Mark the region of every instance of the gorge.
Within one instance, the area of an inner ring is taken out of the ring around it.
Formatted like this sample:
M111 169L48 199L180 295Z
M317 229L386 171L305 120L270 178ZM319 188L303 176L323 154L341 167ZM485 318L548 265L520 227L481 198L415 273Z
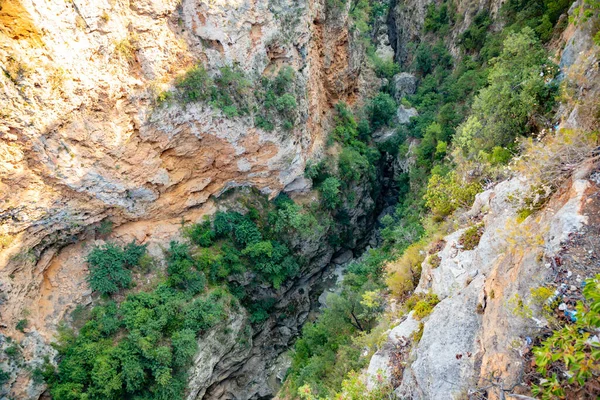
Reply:
M596 398L600 394L599 307L600 250L598 135L600 125L599 24L597 1L468 0L3 0L0 4L0 294L0 398L15 399L410 399Z

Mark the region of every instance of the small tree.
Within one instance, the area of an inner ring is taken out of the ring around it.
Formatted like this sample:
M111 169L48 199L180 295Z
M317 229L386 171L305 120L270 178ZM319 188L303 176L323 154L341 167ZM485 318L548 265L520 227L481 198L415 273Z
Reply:
M319 188L321 192L323 201L325 206L330 209L334 209L338 205L341 203L340 194L340 189L341 183L337 178L333 177L328 177L322 184Z

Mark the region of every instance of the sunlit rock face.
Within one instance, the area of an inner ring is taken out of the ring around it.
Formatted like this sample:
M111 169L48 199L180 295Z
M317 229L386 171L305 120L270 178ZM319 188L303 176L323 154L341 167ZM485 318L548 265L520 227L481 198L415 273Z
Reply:
M194 221L215 210L213 199L230 187L251 186L272 197L301 177L307 160L320 154L332 106L339 100L354 102L366 85L360 75L363 52L349 31L346 13L326 15L324 0L164 0L120 1L6 0L0 11L0 113L0 270L3 334L23 337L13 326L26 312L30 329L50 341L57 324L75 305L91 301L86 278L85 253L100 240L136 241L149 244L150 253L161 254L160 244L178 235L181 220ZM213 75L224 65L238 65L252 81L275 74L285 65L296 70L297 116L293 129L268 132L256 128L252 116L226 118L220 111L203 103L156 105L156 94L172 89L174 80L199 62ZM110 220L115 228L109 236L100 233L100 224Z

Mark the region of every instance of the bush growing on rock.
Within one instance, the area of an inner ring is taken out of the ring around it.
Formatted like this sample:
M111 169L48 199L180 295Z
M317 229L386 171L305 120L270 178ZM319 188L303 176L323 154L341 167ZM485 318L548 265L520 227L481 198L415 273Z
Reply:
M463 248L463 250L471 250L475 249L478 245L485 228L484 224L480 223L472 226L465 230L459 239L459 243Z
M341 183L337 178L333 177L328 177L322 184L319 188L322 196L325 207L331 209L335 209L341 201L340 194L340 189Z
M473 182L466 182L459 178L454 171L444 176L436 174L432 175L427 186L427 191L424 196L426 202L426 206L430 208L433 214L438 217L443 217L450 214L459 207L470 207L475 198L475 195L480 191L481 187L479 183Z
M87 261L89 268L88 282L92 290L100 292L102 294L110 294L118 292L121 289L129 287L131 283L131 273L130 269L138 264L140 259L146 250L146 246L136 245L134 241L122 248L112 243L108 243L102 246L93 248L87 257Z
M597 377L600 373L600 345L597 340L592 339L593 333L600 329L600 274L593 279L587 280L583 292L586 300L577 303L577 320L573 323L568 323L562 328L554 332L539 345L533 349L537 370L541 377L538 384L532 387L533 395L545 398L562 398L569 394L587 395L594 396L598 388Z

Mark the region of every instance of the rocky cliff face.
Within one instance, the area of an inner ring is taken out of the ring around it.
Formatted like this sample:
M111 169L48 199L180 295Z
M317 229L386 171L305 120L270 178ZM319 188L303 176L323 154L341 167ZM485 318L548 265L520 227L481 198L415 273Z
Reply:
M411 313L389 331L386 342L372 358L367 372L370 386L374 385L376 376L382 372L392 383L399 398L431 399L452 399L465 397L503 399L510 393L520 394L520 386L530 368L530 351L533 339L548 323L539 311L543 305L532 302L532 291L549 284L558 288L555 297L562 299L580 295L582 281L598 273L597 265L599 232L597 224L600 163L594 154L579 165L559 188L542 210L520 222L518 218L515 196L531 189L531 176L517 175L478 195L471 210L461 217L463 224L480 226L482 234L477 246L466 250L460 240L467 228L460 229L444 237L430 252L440 262L432 264L429 257L422 264L423 271L416 293L433 293L441 300L420 326ZM590 27L584 24L577 27L569 26L561 39L564 45L558 54L566 87L576 93L577 102L564 102L557 115L557 128L585 132L593 131L597 122L592 111L600 90L597 60L598 48L590 41ZM417 342L412 335L420 330L423 334ZM562 168L567 170L576 166L563 163Z
M1 271L9 303L4 304L3 319L12 322L24 308L38 309L29 304L45 285L57 294L64 289L74 296L82 295L81 279L64 282L58 277L67 271L67 257L73 272L82 266L70 244L83 239L94 240L93 226L108 218L117 226L115 237L159 240L175 231L174 220L194 220L211 209L210 198L233 186L253 186L268 194L276 194L301 175L307 159L318 152L331 103L355 94L362 59L351 43L344 15L326 20L323 4L316 2L174 2L99 3L4 2L0 16L4 25L1 40L3 118L1 127L2 225ZM154 91L169 86L176 75L192 65L198 59L210 69L229 63L239 63L253 78L268 74L285 64L299 71L299 84L305 94L300 100L300 122L292 132L263 132L247 118L230 119L204 105L153 107ZM59 310L41 310L35 319L37 328L43 331L57 321Z
M410 65L409 49L410 43L420 43L423 26L429 4L439 5L441 1L425 0L392 0L387 20L389 41L395 53L395 60L402 65ZM477 0L473 1L453 1L448 3L454 7L458 19L449 34L442 39L455 57L459 54L458 41L459 35L467 29L479 11L487 11L494 20L497 16L499 9L503 2L498 0Z
M330 109L338 100L355 101L367 87L361 74L364 52L350 30L346 12L327 15L324 1L259 0L177 1L64 1L9 0L0 7L0 99L2 111L0 122L0 265L2 334L22 340L24 334L14 329L17 321L26 317L30 324L24 336L36 335L48 342L53 336L57 325L76 304L89 304L92 300L86 281L85 255L91 245L105 239L147 243L152 254L161 255L160 244L177 235L181 220L194 221L215 211L215 197L232 187L251 186L272 197L283 190L302 191L311 186L301 177L307 160L319 156L325 137ZM237 64L253 80L273 75L285 65L296 70L298 94L298 119L293 130L268 132L255 128L251 117L226 118L221 112L204 104L156 106L156 94L173 86L173 79L200 61L211 74L224 65ZM238 391L243 399L264 396L263 382L248 384L259 363L262 368L280 352L278 347L268 358L258 350L213 356L214 366L194 374L195 388L189 398L230 398L229 390ZM288 327L274 323L252 339L267 349L278 328L283 346L287 346L307 315L305 300L299 300L303 305ZM314 281L335 250L316 247L310 257L314 257L313 270L306 272L304 281L283 289L306 299L309 293L299 290ZM238 367L250 358L255 361L234 377L227 365ZM237 379L244 374L246 378L223 389L218 383L230 376ZM115 228L108 236L101 229L110 222ZM199 366L206 366L200 354Z

